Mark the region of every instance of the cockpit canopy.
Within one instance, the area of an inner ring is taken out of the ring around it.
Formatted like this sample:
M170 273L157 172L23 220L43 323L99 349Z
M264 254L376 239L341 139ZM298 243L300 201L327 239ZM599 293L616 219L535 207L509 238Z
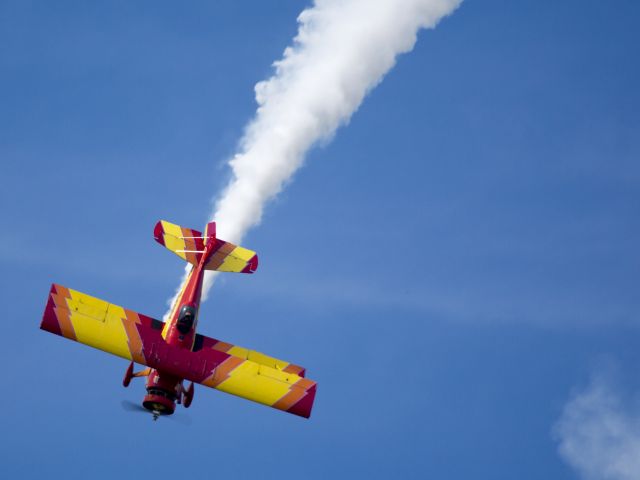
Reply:
M185 304L181 307L177 323L177 328L180 333L184 334L188 333L191 329L195 320L196 310L193 306Z

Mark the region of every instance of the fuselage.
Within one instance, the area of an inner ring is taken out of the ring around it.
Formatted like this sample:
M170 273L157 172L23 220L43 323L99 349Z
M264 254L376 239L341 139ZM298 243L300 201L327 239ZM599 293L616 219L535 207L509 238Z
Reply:
M162 334L167 344L180 348L191 350L194 344L196 332L204 272L204 268L208 261L215 242L211 241L205 245L205 249L198 264L192 267L183 285L172 306L169 318L166 322ZM169 415L174 413L176 402L181 403L186 392L182 379L152 368L148 376L146 384L147 393L143 400L143 406L157 415ZM191 386L190 392L192 396L193 391Z

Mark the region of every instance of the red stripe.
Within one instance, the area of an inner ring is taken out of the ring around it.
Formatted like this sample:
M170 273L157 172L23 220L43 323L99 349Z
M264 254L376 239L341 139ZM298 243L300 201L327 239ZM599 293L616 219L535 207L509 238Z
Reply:
M62 336L62 332L58 321L54 311L54 306L55 306L52 295L56 293L55 285L52 285L51 288L50 293L45 309L40 327L42 329L49 332Z
M246 266L242 271L242 273L247 273L251 274L253 273L257 270L258 264L258 256L254 255L248 262Z
M293 406L287 410L287 412L307 418L310 417L315 397L317 384L316 386L315 382L312 387L307 391L305 396Z
M160 244L164 246L165 246L164 237L164 232L161 221L158 221L155 226L154 229L154 239Z

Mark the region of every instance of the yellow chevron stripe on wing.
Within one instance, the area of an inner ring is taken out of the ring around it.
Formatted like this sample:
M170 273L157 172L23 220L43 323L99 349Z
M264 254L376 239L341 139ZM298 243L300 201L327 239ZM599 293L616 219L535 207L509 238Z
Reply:
M76 313L95 319L104 323L109 304L108 302L95 298L74 290L69 289L70 298L67 299L67 307L72 313Z
M225 351L227 353L236 357L251 361L266 366L280 370L284 370L291 363L277 359L256 351L237 346L233 346Z
M232 355L216 367L210 376L200 383L203 385L208 386L233 395L301 416L309 417L315 395L316 383L296 374L240 358ZM251 352L244 349L236 349L236 355L242 351ZM311 394L310 400L304 400ZM225 353L232 353L230 349ZM306 402L303 406L302 402Z
M203 348L209 348L226 353L242 360L248 360L287 373L294 374L304 378L305 369L302 367L283 360L278 359L260 352L252 350L223 341L198 334L195 340L196 350Z
M122 318L127 318L123 308L100 299L73 290L69 290L71 297L67 302L70 312L70 320L73 326L77 341L127 359L131 359L131 354L128 342L128 337L122 322Z
M139 363L144 363L142 344L138 330L137 325L143 323L143 319L148 324L154 320L128 309L59 285L53 285L50 295L51 300L46 309L41 328L46 325L45 329L68 338L129 360L133 359ZM56 332L56 323L60 329Z
M229 373L229 378L215 387L219 390L270 406L274 404L288 393L291 385L296 383L300 378L296 375L284 373L272 368L266 367L250 361L245 361Z
M285 395L272 405L272 407L282 410L287 411L303 398L311 387L316 383L312 381L301 377L295 384Z
M103 350L123 358L131 360L132 356L130 351L127 334L121 321L112 317L106 322L102 322L92 318L76 313L71 313L71 319L78 342Z

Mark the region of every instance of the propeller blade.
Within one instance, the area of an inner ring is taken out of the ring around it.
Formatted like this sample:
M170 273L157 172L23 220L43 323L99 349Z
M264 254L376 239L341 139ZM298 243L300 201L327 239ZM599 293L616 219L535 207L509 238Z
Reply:
M121 404L124 410L126 410L130 412L151 413L150 411L146 409L141 405L137 403L131 401L125 400L121 400Z
M122 408L128 412L149 414L153 416L154 414L139 404L128 400L122 400L121 403ZM191 418L183 413L179 412L171 415L159 415L158 418L162 417L184 425L191 425Z

